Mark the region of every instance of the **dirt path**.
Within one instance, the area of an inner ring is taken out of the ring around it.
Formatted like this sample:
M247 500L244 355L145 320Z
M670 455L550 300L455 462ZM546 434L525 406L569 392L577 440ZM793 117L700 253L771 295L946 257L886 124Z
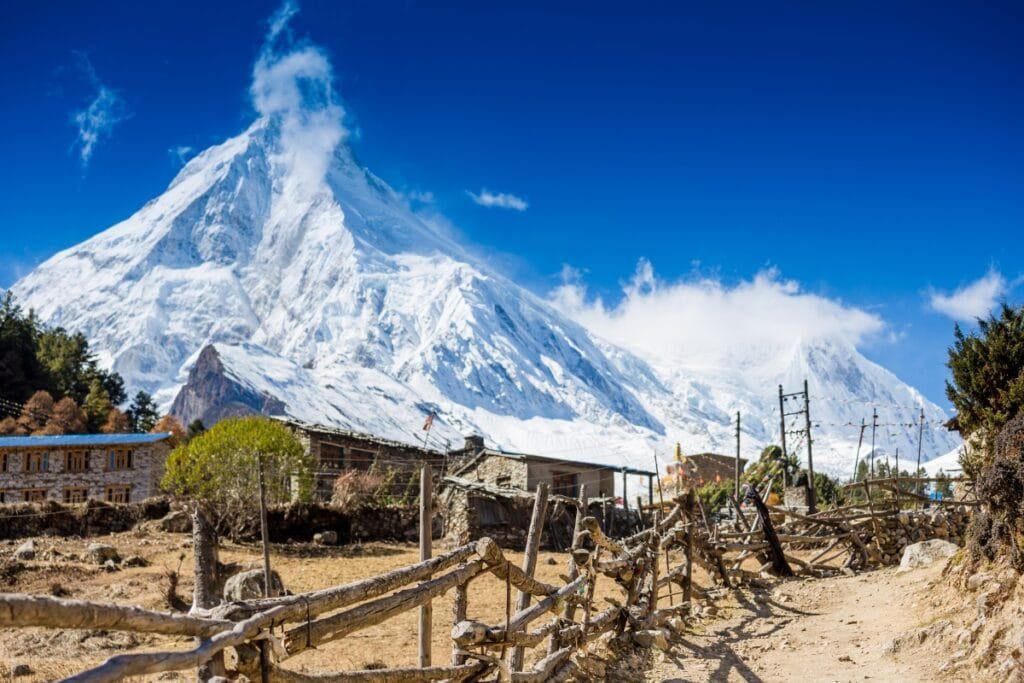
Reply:
M895 637L939 618L942 606L928 591L941 573L943 562L902 575L889 568L859 575L786 581L768 589L738 592L720 608L721 618L707 622L705 634L686 637L649 672L648 680L672 682L723 681L771 682L782 681L849 682L854 681L891 681L896 682L950 680L937 672L938 666L948 659L924 646L886 655L885 646Z

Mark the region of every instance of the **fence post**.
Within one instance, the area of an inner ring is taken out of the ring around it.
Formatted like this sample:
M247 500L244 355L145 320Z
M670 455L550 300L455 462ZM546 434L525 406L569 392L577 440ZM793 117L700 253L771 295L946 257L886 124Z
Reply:
M456 585L453 606L453 626L457 625L467 619L468 597L467 593L468 583ZM452 666L459 666L465 663L465 657L460 654L460 648L458 644L453 641L452 652Z
M576 550L582 546L583 518L587 516L588 508L588 501L585 484L580 484L571 550ZM562 614L564 619L570 621L575 617L575 604L568 600ZM579 577L579 571L574 559L570 554L569 565L569 576L570 582ZM549 644L549 654L556 652L561 645L556 631L553 630Z
M429 463L423 462L421 466L420 477L420 536L419 540L420 552L420 560L424 561L432 557L432 475ZM431 665L432 611L432 605L430 601L419 607L419 666L423 668Z
M525 574L532 577L535 572L537 556L542 536L548 495L548 485L543 482L537 484L535 495L535 502L532 513L530 525L523 558L522 569ZM522 646L514 646L510 654L509 665L510 671L517 672L522 670L524 651ZM530 601L530 594L520 590L517 596L515 611L517 613L527 608Z

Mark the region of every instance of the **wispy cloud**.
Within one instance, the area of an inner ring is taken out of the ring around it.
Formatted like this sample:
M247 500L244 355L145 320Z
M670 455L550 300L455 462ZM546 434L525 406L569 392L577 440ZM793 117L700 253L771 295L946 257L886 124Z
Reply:
M406 198L408 201L423 204L433 204L435 200L434 194L430 191L411 190L402 193L402 196Z
M508 193L493 193L486 189L482 189L478 194L467 190L467 194L478 205L490 208L499 208L520 211L525 211L529 205L525 200L515 195Z
M77 67L92 89L91 99L88 105L83 109L75 111L72 115L72 121L78 130L75 145L78 149L82 167L87 166L99 142L104 138L109 138L115 125L130 117L126 104L118 93L101 82L91 62L85 53L75 52Z
M323 49L311 44L295 45L288 25L298 11L298 5L290 0L286 0L271 18L263 47L253 69L250 93L254 107L261 116L273 119L280 123L281 139L278 161L290 166L297 190L318 188L324 179L334 150L349 133L343 124L344 112L333 86L333 68Z
M760 272L752 279L729 285L717 277L696 275L676 282L665 282L657 277L650 262L641 259L631 280L623 286L623 299L615 305L608 305L599 297L591 296L578 271L568 268L563 270L563 283L548 297L556 307L596 334L643 357L658 361L711 362L725 352L743 348L746 353L776 357L799 341L809 342L821 339L840 340L855 346L885 331L887 326L879 316L838 300L803 291L797 282L782 279L778 272L770 269Z
M173 162L178 166L184 166L193 155L194 151L195 151L193 147L186 145L180 145L168 149L168 154Z
M996 269L990 269L984 276L955 290L951 295L933 290L929 292L929 306L934 310L958 321L971 321L985 316L992 311L998 301L1008 290L1007 280Z

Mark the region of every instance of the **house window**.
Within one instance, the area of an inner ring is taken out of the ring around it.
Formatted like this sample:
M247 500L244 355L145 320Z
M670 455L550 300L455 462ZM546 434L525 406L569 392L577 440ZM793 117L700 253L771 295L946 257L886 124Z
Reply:
M36 451L34 452L27 452L24 456L24 472L31 473L45 472L49 471L49 453L45 451Z
M342 470L344 462L344 456L343 449L339 446L332 444L320 443L320 467L321 471L327 471Z
M72 472L85 472L88 468L88 455L87 451L69 451L65 453L65 471Z
M106 501L110 503L119 504L126 504L130 502L130 485L111 485L106 487Z
M504 488L511 488L512 479L511 475L499 475L496 479L496 486Z
M113 449L108 452L108 470L120 470L131 469L133 464L133 451L129 449Z
M553 472L552 477L552 493L572 497L577 496L577 474L573 473L559 472Z
M348 451L348 465L349 469L370 470L375 458L375 453L372 451L350 448Z
M26 489L22 491L24 502L38 502L45 501L47 497L47 489Z
M3 490L0 490L0 504L6 503L6 494L7 492Z
M12 454L11 454L5 452L0 454L0 472L9 472L9 467L10 459Z
M64 489L63 494L64 503L68 504L81 503L86 501L87 497L87 489L84 487L69 487Z

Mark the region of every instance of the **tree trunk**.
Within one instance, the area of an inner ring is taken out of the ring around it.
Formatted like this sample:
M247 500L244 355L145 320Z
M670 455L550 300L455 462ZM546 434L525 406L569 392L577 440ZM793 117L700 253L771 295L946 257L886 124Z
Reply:
M218 592L218 540L216 530L206 514L198 506L193 513L193 543L195 578L192 611L206 610L217 606L221 601ZM223 654L219 652L198 668L197 675L198 680L203 681L225 673Z

